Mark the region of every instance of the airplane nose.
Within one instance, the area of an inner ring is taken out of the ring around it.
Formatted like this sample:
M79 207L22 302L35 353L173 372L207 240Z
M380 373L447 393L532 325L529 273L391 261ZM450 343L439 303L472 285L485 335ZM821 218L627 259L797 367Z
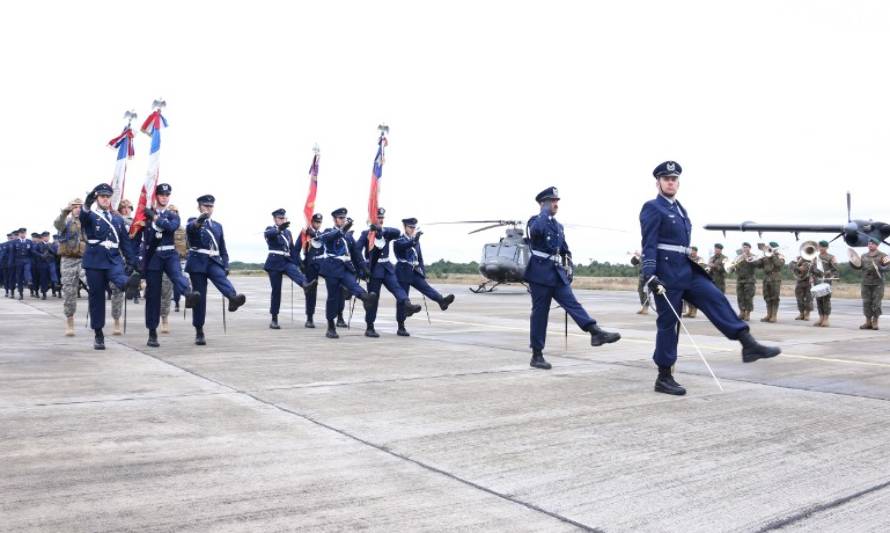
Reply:
M844 230L844 241L850 246L858 246L859 236L859 225L855 222L850 222L845 225Z

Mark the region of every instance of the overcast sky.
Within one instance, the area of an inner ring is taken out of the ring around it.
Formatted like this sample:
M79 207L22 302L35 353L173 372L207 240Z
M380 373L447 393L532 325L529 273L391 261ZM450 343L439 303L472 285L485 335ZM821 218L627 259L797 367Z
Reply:
M890 79L886 60L890 44L890 4L884 1L793 1L463 2L17 2L6 5L0 24L3 120L0 130L0 174L4 182L2 229L48 230L60 207L112 175L115 153L104 145L123 128L122 112L135 107L141 124L154 97L165 97L170 127L163 131L160 176L173 187L172 200L184 214L194 214L196 196L212 192L233 260L263 260L262 232L275 208L285 207L297 223L304 203L313 143L321 145L318 206L328 224L330 210L343 205L364 222L378 123L391 126L381 201L391 215L388 224L412 215L424 222L473 218L526 218L537 211L534 195L551 184L560 188L562 222L622 228L628 233L567 230L576 260L626 261L626 252L640 248L638 215L643 202L655 195L652 168L667 158L683 164L680 197L694 221L693 245L709 246L720 239L732 251L755 234L720 235L700 229L709 222L845 222L845 190L853 191L853 217L890 221ZM478 259L483 244L500 236L499 229L466 237L469 228L425 227L425 257L465 261ZM130 162L125 196L136 202L143 179L150 139L137 133L135 158ZM791 246L792 236L765 235Z

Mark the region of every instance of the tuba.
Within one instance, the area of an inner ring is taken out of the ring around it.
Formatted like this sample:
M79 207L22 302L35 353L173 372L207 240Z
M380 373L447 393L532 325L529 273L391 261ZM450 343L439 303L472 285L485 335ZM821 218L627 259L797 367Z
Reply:
M816 241L805 241L800 246L799 251L801 258L808 261L813 261L817 258L819 253Z
M775 251L771 247L764 243L757 243L757 247L762 253L762 257L768 258L772 256Z

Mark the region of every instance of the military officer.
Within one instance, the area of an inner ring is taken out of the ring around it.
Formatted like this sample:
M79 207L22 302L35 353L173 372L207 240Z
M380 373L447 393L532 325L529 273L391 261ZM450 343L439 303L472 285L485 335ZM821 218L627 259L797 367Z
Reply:
M61 264L60 268L63 298L63 311L66 322L65 336L75 336L74 317L76 311L77 293L82 272L82 259L86 246L86 241L83 235L79 217L83 202L80 198L74 198L68 204L53 223L59 234L59 253L61 257Z
M396 277L407 295L412 286L425 296L437 303L442 311L446 311L455 298L453 294L443 295L429 285L426 279L425 268L421 247L419 240L423 232L417 230L417 218L410 218L402 219L404 233L393 244L393 250L397 260L396 269ZM397 334L401 336L409 336L403 321L398 323Z
M320 233L323 218L320 213L314 213L311 218L310 227L306 229L306 240L303 244L303 271L307 281L312 284L305 292L305 303L306 321L304 325L307 328L315 328L314 321L314 315L317 297L317 281L319 277L319 272L321 259L320 257L323 253L323 244L316 238ZM342 320L342 305L337 316ZM340 303L345 305L345 301Z
M278 322L278 314L280 309L282 278L284 274L305 291L317 283L317 276L312 282L308 282L299 267L299 251L302 244L300 240L295 242L289 229L290 223L287 218L285 209L281 208L272 212L273 225L266 228L264 235L268 248L268 255L263 268L268 273L272 291L270 309L272 317L269 328L274 329L280 329Z
M134 271L138 258L130 240L123 235L126 231L123 219L111 211L111 198L113 191L109 185L101 182L87 197L79 215L81 226L86 238L87 245L83 258L83 266L86 272L89 289L89 305L91 326L95 333L94 348L98 350L105 350L103 329L105 322L105 286L110 282L122 290L139 284L139 274ZM94 202L98 204L95 211L91 209ZM131 272L129 279L126 272Z
M216 198L209 194L196 198L200 215L189 219L186 230L189 244L189 254L186 264L186 270L191 278L192 286L198 297L193 306L193 325L196 331L195 345L206 345L203 329L206 313L207 285L208 278L228 301L228 310L233 313L246 302L246 296L237 292L227 277L229 272L229 260L222 225L212 218ZM185 305L189 306L188 296Z
M812 294L813 262L800 256L788 263L795 280L795 296L799 312L795 320L801 320L808 321L811 312L813 308Z
M753 310L754 301L754 297L756 293L756 270L754 264L755 258L751 251L751 244L745 241L742 245L742 252L734 261L733 266L737 277L736 292L739 311L739 319L746 321L750 321L750 315Z
M339 338L334 322L343 299L341 292L341 287L345 287L352 294L362 300L366 308L376 304L378 293L366 291L356 281L357 269L362 266L354 256L355 242L349 230L352 226L353 220L347 217L347 208L338 208L332 212L334 227L327 229L316 238L323 244L324 250L321 256L320 275L324 277L327 290L326 315L327 323L326 338Z
M156 185L155 196L155 208L145 208L146 226L143 232L142 247L142 259L144 266L146 281L145 306L145 322L148 333L147 346L158 347L157 329L160 322L162 291L162 275L166 274L186 297L186 308L192 308L201 297L189 287L189 282L182 273L178 253L175 246L175 231L179 228L181 221L178 213L168 209L172 187L166 183Z
M701 309L715 326L727 337L741 342L743 362L752 362L762 358L774 357L780 353L780 348L762 346L751 336L748 326L736 316L728 301L699 264L689 259L692 224L686 211L676 199L682 167L674 161L667 161L658 165L653 171L659 196L644 204L640 214L642 241L643 274L647 279L647 286L653 291L658 313L656 344L653 358L659 369L654 391L681 396L687 391L672 377L672 368L676 362L679 333L677 312L683 299Z
M401 236L401 231L393 227L384 227L385 211L384 207L379 207L377 213L377 224L371 224L368 230L362 231L355 247L355 256L360 267L360 276L367 281L367 290L381 295L381 287L385 287L396 298L396 321L400 326L396 332L401 336L405 336L406 331L404 327L405 319L422 310L420 305L411 304L406 291L397 279L394 266L389 257L390 249L390 243ZM374 328L379 300L365 306L366 337L376 338L380 336ZM375 232L373 247L369 251L369 235L371 231Z
M649 308L649 303L646 289L645 280L642 276L641 271L641 266L640 253L635 251L630 260L630 262L635 268L638 280L638 294L641 307L636 313L643 315L648 314Z
M33 283L32 272L32 256L33 242L26 238L27 233L26 228L20 228L18 232L18 240L14 241L13 252L13 260L15 280L19 295L19 300L23 300L23 292L26 285L31 287Z
M769 243L769 249L765 251L764 256L754 261L754 267L763 269L765 273L763 283L763 295L767 308L767 315L761 319L761 322L776 323L780 300L782 277L782 271L785 266L785 259L779 250L779 244L773 241Z
M861 294L863 302L863 311L866 319L864 324L859 329L879 330L878 320L882 313L882 301L884 290L884 274L890 267L890 256L879 250L880 240L872 236L868 243L868 252L862 255L858 264L853 261L850 262L851 267L862 271Z
M531 367L550 370L551 366L543 357L551 301L555 299L582 330L590 334L592 347L615 342L621 338L619 333L602 331L577 300L571 289L572 270L571 253L565 239L563 227L555 218L557 213L560 199L556 187L549 187L536 195L535 200L539 205L540 212L529 219L527 226L530 242L531 256L523 277L528 284L532 302L532 310L530 322L530 346L532 350Z
M729 259L723 253L724 246L720 243L715 243L713 255L709 258L707 266L707 271L714 283L721 293L725 294L726 290L726 265Z
M835 256L829 253L829 244L827 240L823 240L818 242L819 254L815 262L814 275L814 284L826 283L830 285L834 280L839 278L838 262ZM827 295L816 298L816 307L820 319L813 324L817 327L829 327L829 319L831 312L831 295L830 291Z

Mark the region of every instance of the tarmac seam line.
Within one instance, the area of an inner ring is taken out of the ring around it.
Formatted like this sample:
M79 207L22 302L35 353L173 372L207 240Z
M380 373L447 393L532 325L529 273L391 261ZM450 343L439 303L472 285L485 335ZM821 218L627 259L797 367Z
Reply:
M773 521L768 523L762 528L756 531L759 533L778 530L805 520L816 514L842 506L854 500L874 492L890 487L890 481L885 482L846 496L831 501L826 503L812 506L790 516Z

